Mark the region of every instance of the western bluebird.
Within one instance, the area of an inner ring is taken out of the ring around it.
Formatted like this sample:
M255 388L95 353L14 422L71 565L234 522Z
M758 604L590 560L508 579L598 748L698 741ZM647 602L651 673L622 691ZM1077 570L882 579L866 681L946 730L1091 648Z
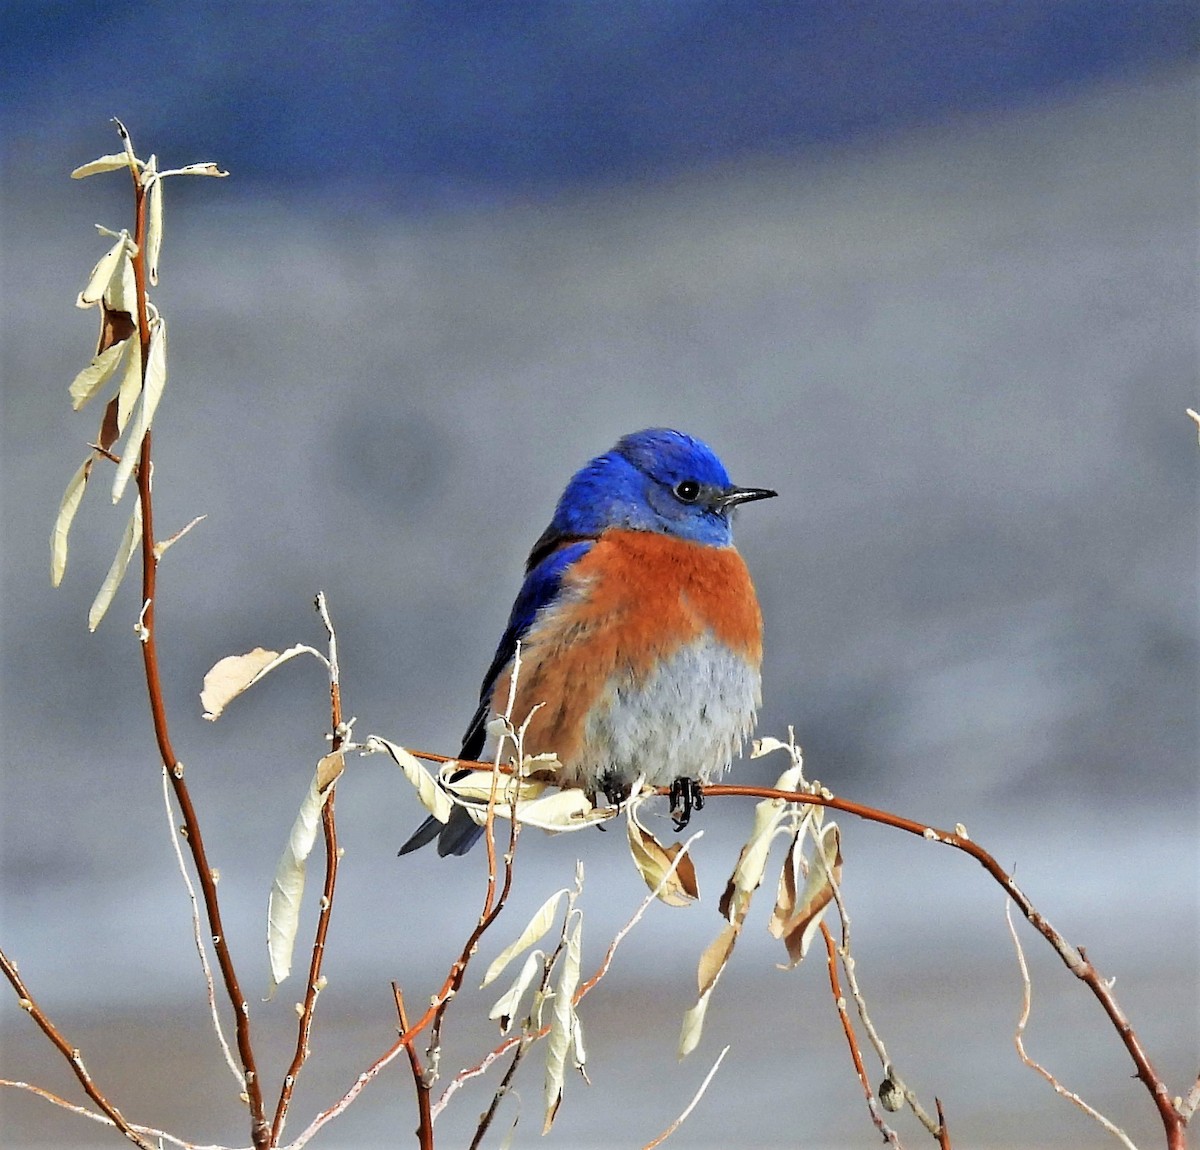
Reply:
M751 578L732 541L731 512L740 504L777 495L772 490L734 486L719 459L705 443L672 429L647 429L623 437L613 449L592 460L571 479L546 530L533 546L509 621L483 682L479 705L465 734L460 759L478 760L485 749L487 722L506 708L516 644L520 640L522 660L512 715L518 723L540 702L523 739L526 754L552 752L561 764L558 784L621 799L640 775L652 786L671 786L673 800L681 803L680 827L703 798L697 786L725 770L753 726L760 697L762 618ZM439 855L464 854L483 832L465 809L456 806L445 825L431 815L399 851L403 855L437 838Z

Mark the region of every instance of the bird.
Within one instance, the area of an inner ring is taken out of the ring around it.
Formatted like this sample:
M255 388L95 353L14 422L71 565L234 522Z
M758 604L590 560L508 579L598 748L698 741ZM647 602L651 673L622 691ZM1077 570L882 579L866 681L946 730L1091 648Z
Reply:
M524 581L481 687L479 703L464 736L459 759L479 760L489 746L488 723L506 710L518 641L521 659L511 716L517 725L530 715L524 739L525 755L554 753L557 786L583 788L594 803L598 793L621 802L639 777L652 787L669 786L677 830L703 805L702 785L725 771L752 730L761 698L762 614L747 566L733 544L732 516L739 505L776 496L774 489L735 486L714 450L697 438L669 428L649 428L623 436L612 449L592 459L569 480L548 526L527 555ZM401 856L437 839L439 856L465 855L484 830L457 804L445 823L431 814L400 849Z

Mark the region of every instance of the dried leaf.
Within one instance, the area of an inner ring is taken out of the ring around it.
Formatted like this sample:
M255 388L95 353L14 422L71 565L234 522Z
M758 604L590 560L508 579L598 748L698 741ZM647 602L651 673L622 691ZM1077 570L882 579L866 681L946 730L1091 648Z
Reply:
M127 360L125 370L118 388L116 420L117 436L121 434L127 426L130 414L137 399L141 392L142 383L141 362L141 347L140 340L132 339L133 349Z
M127 257L127 245L129 238L127 233L122 232L117 241L99 260L92 270L85 288L79 293L76 303L77 307L86 309L99 303L107 290L112 279L117 272L123 257Z
M72 179L81 179L98 173L107 172L130 167L130 162L128 157L124 152L119 154L104 155L73 170L70 175Z
M453 806L452 802L427 768L403 747L377 736L372 736L367 740L366 747L371 750L383 749L389 754L408 780L416 788L421 804L443 824L449 819Z
M177 169L171 169L160 173L162 177L178 175L185 175L208 176L222 178L229 176L229 172L221 169L215 162L200 162L189 164Z
M138 406L138 414L129 433L121 461L114 476L111 499L115 503L119 501L138 461L143 438L150 427L167 379L166 359L167 349L167 334L165 320L160 319L151 333L149 352L143 386Z
M549 930L553 923L563 899L569 893L566 887L552 894L535 913L517 939L509 946L505 948L489 966L481 984L481 989L485 988L499 976L512 960L543 937Z
M739 859L723 893L719 905L720 912L730 921L743 919L752 894L762 882L771 844L780 824L794 805L781 800L767 799L756 804L754 822L750 836L740 852ZM796 764L784 771L776 782L773 789L792 791L802 782L801 765ZM804 819L810 818L813 808L806 808Z
M543 1135L549 1132L562 1099L565 1076L566 1058L573 1048L576 1015L573 1000L579 980L581 956L582 911L575 911L575 926L568 936L561 973L551 1004L550 1030L548 1040L544 1095L545 1107Z
M508 1033L516 1016L520 1001L533 982L544 968L545 955L541 950L535 950L527 958L515 981L493 1006L488 1015L489 1019L499 1022L502 1035Z
M550 790L534 798L518 801L517 816L522 825L534 826L552 833L572 832L607 821L614 817L616 812L610 808L597 808L582 790L575 788L568 788L561 790ZM509 818L508 805L497 806L497 812Z
M230 702L281 664L302 653L311 654L327 665L324 655L307 645L299 644L279 653L258 647L246 654L225 657L212 667L205 676L200 698L206 719L216 720Z
M95 457L90 455L76 471L69 482L61 502L52 531L51 542L52 549L51 564L52 586L59 586L65 572L68 553L68 539L70 528L80 504Z
M783 940L790 959L785 969L795 967L805 956L826 909L834 896L833 883L840 883L842 863L840 848L840 833L836 823L829 823L816 834L817 854L807 865L808 872L803 887L797 896L796 889L801 853L797 845L804 840L799 836L791 845L780 883L780 895L768 928L774 936Z
M129 340L124 340L105 349L93 357L89 365L80 371L70 385L69 392L74 410L79 410L102 389L115 372L129 346Z
M668 878L668 873L682 848L678 842L666 848L637 820L636 809L638 804L632 802L627 809L627 836L632 858L648 888L656 892L659 900L670 906L677 907L687 906L699 898L698 883L690 856L684 855Z
M150 285L158 285L158 267L162 238L163 217L162 186L163 182L160 176L151 182L148 193L147 246L147 271Z
M741 924L726 924L715 940L706 948L701 957L697 970L698 991L701 997L707 995L716 984L731 956L741 929Z
M133 510L113 561L98 593L89 611L88 622L89 631L94 632L107 611L124 576L131 558L139 545L142 528L142 513L140 500L134 502Z
M268 998L273 997L276 989L290 973L293 952L305 882L306 862L315 842L320 823L321 811L341 770L342 755L334 752L320 761L290 833L289 838L275 872L268 903L268 952L271 970Z

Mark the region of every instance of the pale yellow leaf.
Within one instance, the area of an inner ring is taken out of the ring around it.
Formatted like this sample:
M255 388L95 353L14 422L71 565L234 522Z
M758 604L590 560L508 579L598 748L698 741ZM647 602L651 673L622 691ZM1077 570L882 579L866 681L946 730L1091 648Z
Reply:
M212 667L205 676L200 698L206 719L215 720L232 700L281 664L302 653L311 654L327 665L327 661L321 653L306 645L298 644L281 653L259 648L244 654L225 657Z
M637 803L631 803L627 809L627 838L632 858L648 888L656 893L656 897L669 906L680 907L689 905L699 898L696 876L690 856L682 857L672 871L672 866L682 847L678 842L666 848L638 820L636 814Z
M596 808L584 792L577 788L567 788L562 790L551 790L533 798L520 801L517 807L517 817L522 825L534 826L552 833L569 832L582 829L611 819L617 812L611 808ZM504 803L502 817L510 817L509 807Z
M89 365L80 371L70 385L69 392L74 410L79 410L99 392L116 371L131 341L123 339L94 356Z
M336 753L321 760L296 818L275 872L268 903L268 951L271 973L268 998L273 997L276 989L290 973L305 881L307 859L315 843L320 824L321 811L330 793L330 784L337 776L328 760L341 760L342 756ZM333 777L322 787L322 773Z
M158 265L161 248L163 223L162 178L156 178L150 184L148 195L147 244L147 274L151 285L158 285Z
M114 476L111 500L115 503L119 501L130 477L139 460L142 441L150 427L167 379L166 361L167 347L167 334L165 321L161 319L153 327L143 387L138 404L138 413L127 438L121 461Z
M677 1049L677 1057L681 1060L691 1053L699 1043L708 1006L711 992L707 992L702 995L694 1006L685 1012L679 1041Z
M76 307L85 308L93 306L101 300L119 266L122 259L126 252L127 234L122 232L117 242L101 258L93 268L86 286L79 294L76 303Z
M568 936L559 980L551 1003L550 1031L548 1038L544 1093L545 1109L543 1135L549 1132L562 1099L567 1055L573 1047L573 1023L575 1016L573 997L578 984L581 960L582 911L574 911L575 926Z
M129 243L103 295L104 307L111 311L125 313L129 318L129 322L136 328L138 313L136 279L132 258L133 250L136 245Z
M107 172L130 167L129 157L124 153L102 156L75 169L70 174L72 179L81 179L98 173Z
M229 172L221 169L215 162L199 162L186 165L180 168L167 170L161 173L161 177L181 175L187 175L206 176L222 178L229 176Z
M545 956L541 950L534 950L527 958L514 982L493 1006L488 1015L489 1019L499 1022L501 1034L508 1033L517 1014L521 999L543 969Z
M133 345L118 388L117 402L117 436L124 432L134 405L141 391L142 384L141 363L141 344L136 334L127 341Z
M113 561L98 593L89 611L88 622L89 631L94 632L107 611L124 576L130 561L140 542L142 526L142 513L140 500L134 502L133 510Z
M378 736L371 736L366 743L367 749L376 751L382 748L391 757L417 791L419 799L424 807L440 821L445 823L449 818L454 805L430 772L419 760L404 748Z
M71 478L61 501L52 531L51 542L52 549L51 564L52 586L59 586L64 575L67 561L69 531L80 504L95 456L85 460Z
M512 960L543 937L549 930L553 923L563 899L567 896L568 890L563 888L550 896L535 913L515 941L501 952L488 968L481 983L481 989L485 988L499 976Z

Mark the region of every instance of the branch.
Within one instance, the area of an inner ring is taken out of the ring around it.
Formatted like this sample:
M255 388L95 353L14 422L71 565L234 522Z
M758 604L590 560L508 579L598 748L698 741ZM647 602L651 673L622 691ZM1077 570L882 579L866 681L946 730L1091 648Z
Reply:
M886 1143L899 1148L901 1144L897 1132L886 1123L880 1111L878 1101L867 1076L861 1052L846 1005L838 976L836 943L827 925L822 920L820 928L826 946L831 992L847 1040L857 1076L864 1093L872 1120Z
M199 880L214 949L235 1017L238 1050L244 1074L245 1089L251 1117L251 1135L255 1146L262 1150L269 1144L270 1130L264 1115L263 1101L250 1035L248 1004L241 991L223 927L212 869L208 862L197 817L184 776L184 769L171 744L160 675L155 622L156 579L159 555L155 545L153 522L151 432L148 427L142 440L137 471L137 490L142 512L142 599L144 606L139 630L147 688L155 735L163 766L167 771L184 820L184 830ZM146 253L146 191L135 168L131 168L135 195L135 242L138 248L132 259L136 290L143 385L149 361L150 332L148 308ZM118 123L122 139L128 142L128 132Z
M792 792L752 786L726 785L704 786L704 798L741 796L820 805L839 810L865 820L892 827L963 852L974 858L1005 891L1025 917L1052 947L1069 970L1091 990L1119 1035L1136 1068L1136 1075L1150 1093L1167 1137L1167 1150L1185 1150L1185 1119L1174 1104L1165 1083L1154 1068L1140 1040L1112 992L1112 983L1101 976L1082 950L1075 947L1038 911L1012 878L988 852L970 840L962 826L950 832L885 811L833 796L828 791ZM667 794L667 788L659 788L660 793Z
M309 1042L317 998L323 985L322 968L335 893L338 869L338 849L334 808L336 780L329 784L329 793L322 807L322 822L325 851L325 875L304 1000L300 1011L295 1052L282 1084L270 1133L270 1145L277 1145L282 1135L296 1082L309 1054ZM340 692L340 673L337 654L336 638L323 592L319 592L314 603L328 635L331 723L331 752L337 752L344 744L346 727L343 722Z
M15 964L0 949L0 966L18 996L18 1003L32 1018L45 1035L67 1060L84 1090L112 1124L116 1126L128 1139L143 1150L154 1150L153 1145L136 1132L94 1082L84 1064L80 1051L69 1043L37 1003L22 980Z
M1011 913L1011 901L1006 900L1005 917L1015 949L1022 982L1022 1004L1014 1035L1014 1043L1022 1063L1036 1072L1047 1081L1059 1096L1069 1100L1116 1138L1129 1150L1137 1150L1136 1146L1128 1136L1105 1116L1087 1103L1076 1093L1063 1086L1049 1070L1027 1054L1024 1043L1024 1033L1031 1013L1032 987L1026 958Z

